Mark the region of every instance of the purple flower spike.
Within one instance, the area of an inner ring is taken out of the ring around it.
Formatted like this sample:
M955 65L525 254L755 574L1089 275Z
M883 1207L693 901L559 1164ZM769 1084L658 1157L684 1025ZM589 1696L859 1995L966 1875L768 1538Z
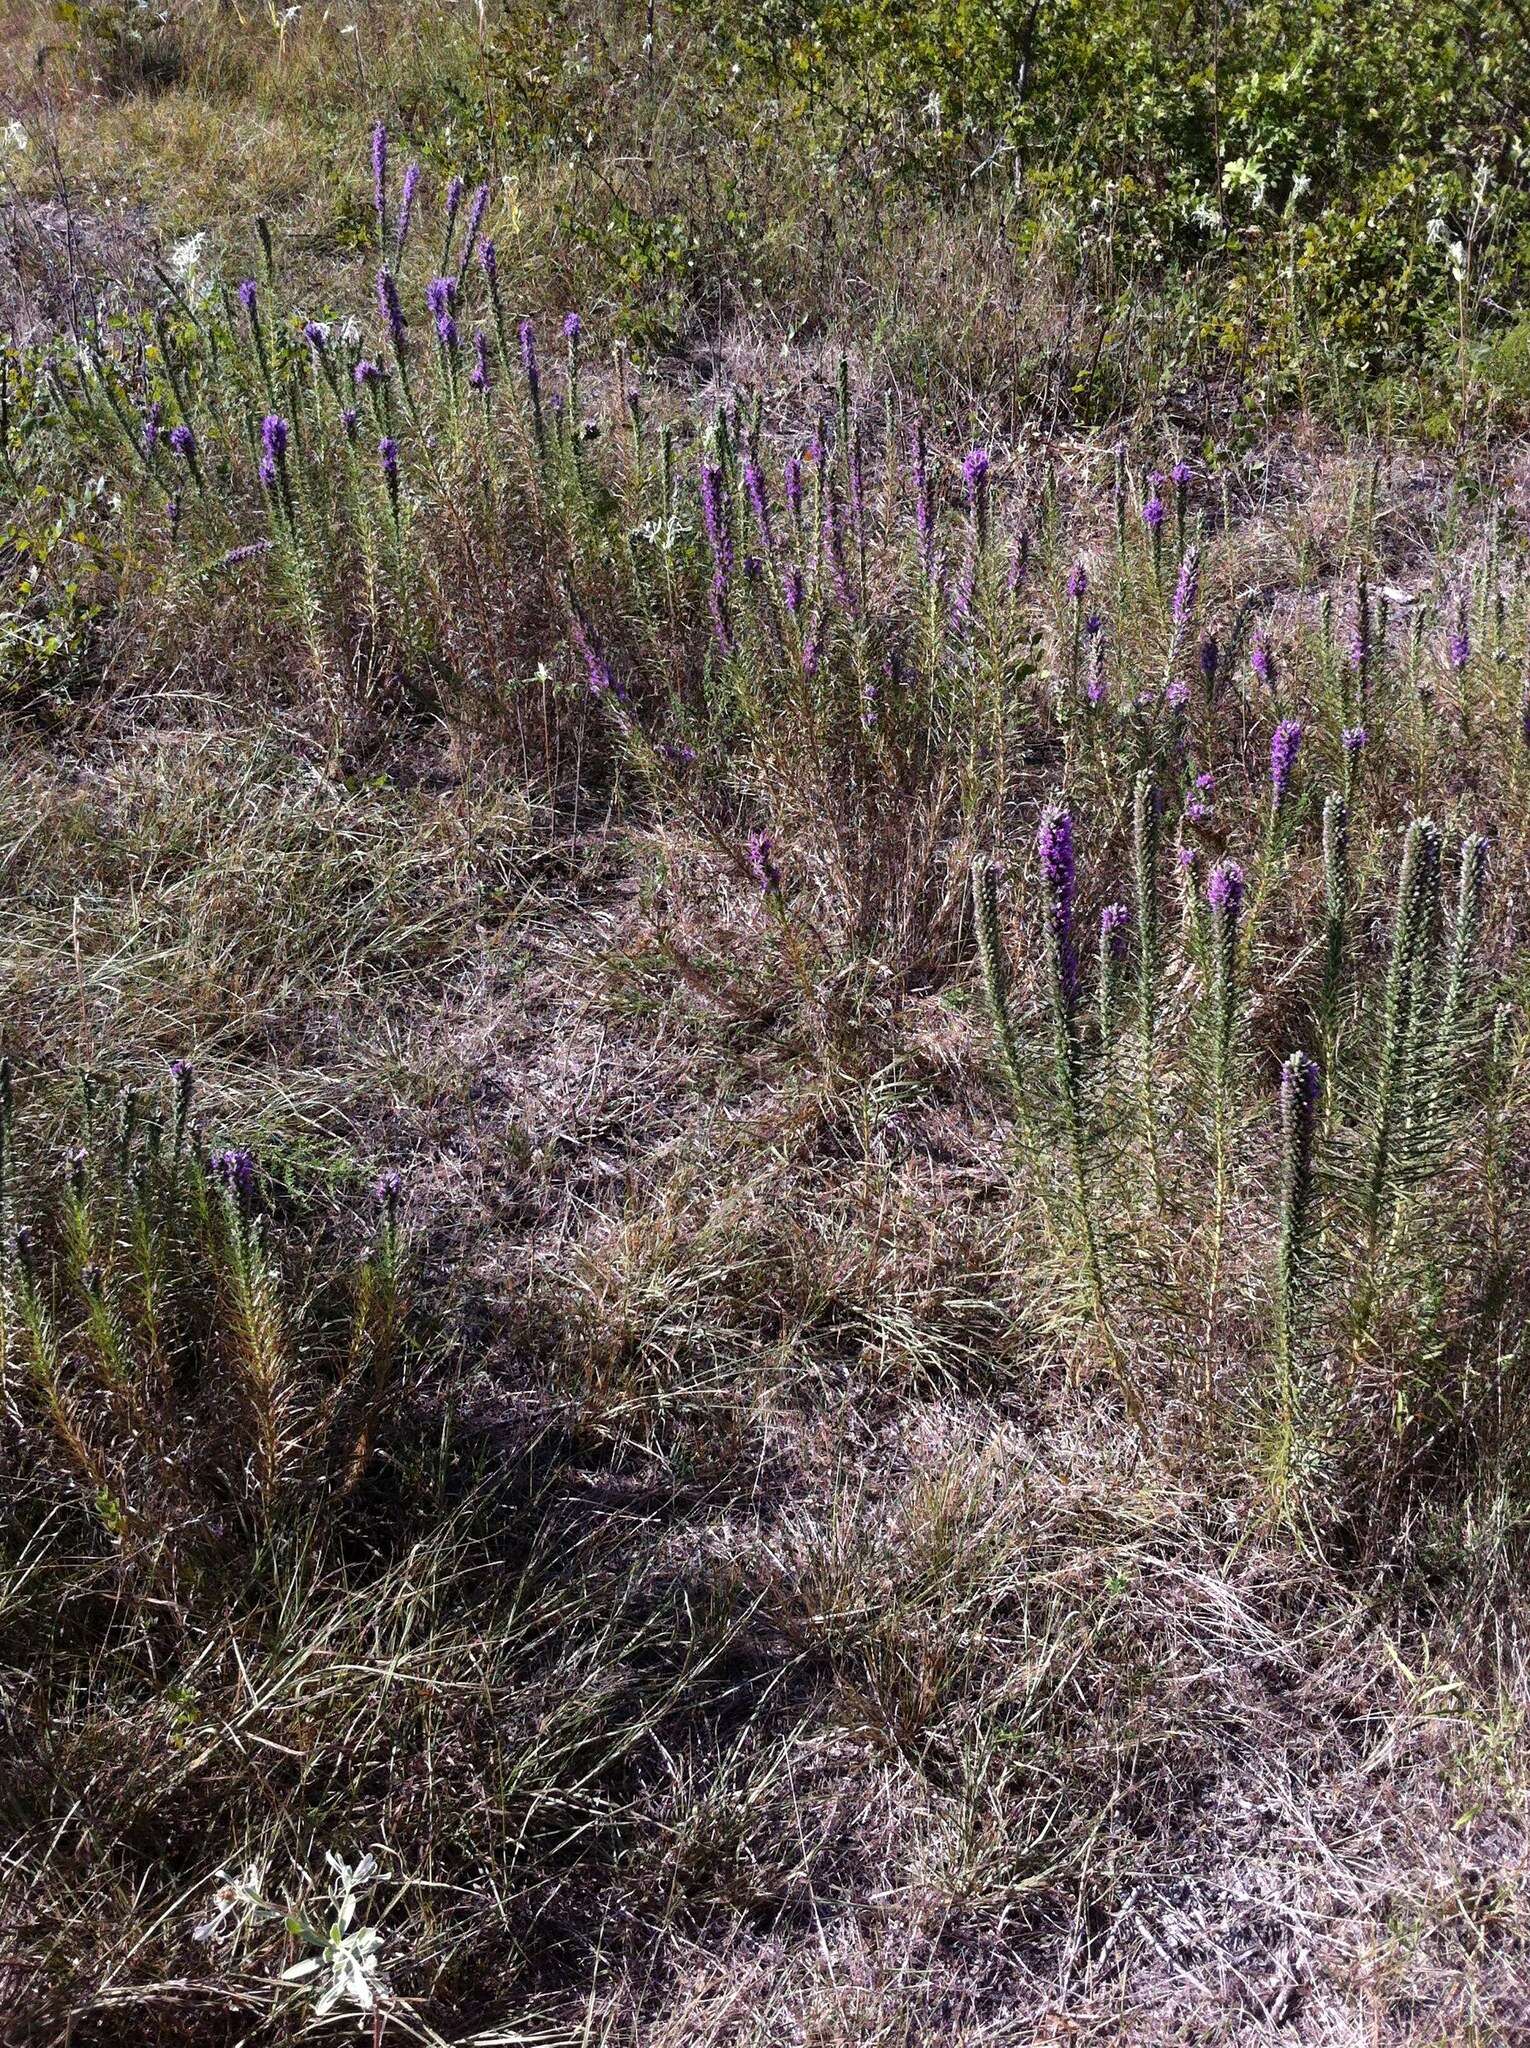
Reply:
M385 220L387 196L388 131L384 123L380 121L374 127L372 138L372 158L374 189L374 208L380 221Z
M1272 736L1270 755L1271 779L1274 805L1279 810L1287 795L1294 767L1303 737L1303 728L1299 721L1287 718L1278 724Z
M411 225L415 199L421 177L421 167L417 161L411 161L406 168L402 185L395 244L396 257L401 257L406 245Z
M152 455L158 441L163 408L159 402L154 402L148 407L144 417L142 433L142 446L146 455Z
M975 503L979 494L986 486L990 468L990 452L984 448L973 448L965 457L963 467L964 483L970 503Z
M263 450L278 466L283 460L287 449L289 434L289 425L285 418L271 413L264 418L261 432Z
M1198 563L1193 549L1185 555L1180 567L1172 604L1172 616L1176 626L1184 626L1193 615L1198 598L1199 578Z
M327 350L328 331L322 323L315 321L307 321L302 328L302 336L316 356L322 357Z
M1244 873L1240 865L1232 861L1225 861L1217 864L1211 871L1207 884L1207 899L1213 911L1226 918L1236 919L1242 906L1245 887Z
M497 283L497 253L495 244L492 239L485 238L478 253L481 267L492 292Z
M384 374L376 363L368 359L361 359L356 363L354 371L354 382L358 388L370 388L380 383Z
M1449 637L1447 644L1447 660L1452 671L1458 673L1465 669L1470 658L1471 648L1470 636L1463 621Z
M461 260L463 269L470 261L487 206L489 197L489 186L485 182L476 188L470 205Z
M774 857L774 842L769 834L751 830L746 847L746 858L751 872L764 896L778 895L781 887L781 874Z
M457 288L455 276L440 276L430 281L426 290L426 302L429 313L438 323L443 316L451 313L454 307Z
M540 380L533 325L529 319L521 319L518 330L518 339L523 366L533 401L537 398L540 388Z
M359 426L359 414L356 408L348 407L342 410L341 416L343 429L349 442L355 442Z
M785 602L790 613L795 617L801 612L805 596L803 573L800 569L794 566L787 571L784 584ZM1526 744L1530 744L1529 736Z
M190 427L182 423L170 430L169 443L173 451L189 463L194 456L196 449L195 435Z
M480 392L488 391L490 380L487 337L483 329L475 328L473 338L474 363L468 379L470 387Z
M1253 674L1260 683L1267 688L1273 688L1275 679L1275 665L1273 655L1267 641L1261 636L1255 639L1250 657Z
M229 1148L214 1152L209 1159L209 1171L213 1180L238 1200L248 1200L253 1194L255 1186L255 1163L249 1150Z
M465 186L463 178L454 175L449 182L446 195L445 210L448 233L450 235L460 207Z
M1078 969L1074 937L1074 901L1076 885L1076 853L1073 820L1066 808L1054 802L1043 811L1038 833L1037 847L1061 990L1066 1004L1071 1006L1077 995Z
M1367 746L1369 739L1368 731L1363 727L1345 728L1341 736L1341 742L1344 752L1352 758L1356 756Z
M1219 656L1218 642L1214 636L1208 635L1201 640L1199 652L1199 668L1204 682L1209 686L1214 683L1217 675Z
M700 494L704 525L717 572L726 578L732 567L733 551L723 470L716 463L703 462L700 472Z
M744 465L744 481L758 531L767 553L773 553L775 545L770 508L765 479L759 465L751 458Z
M407 326L400 304L396 283L390 270L384 267L377 272L377 292L379 308L396 350L402 350Z
M784 467L784 489L787 503L794 517L799 516L802 510L804 494L804 472L800 456L793 454L787 460Z
M399 450L395 439L386 436L380 439L378 446L380 467L390 494L396 494L399 474Z
M1188 487L1193 478L1193 471L1188 463L1182 460L1175 463L1170 473L1170 480L1178 490L1182 491Z
M578 341L582 332L582 322L580 316L577 312L569 312L564 319L562 329L566 341L573 343Z
M1162 527L1166 514L1166 509L1162 499L1155 488L1152 496L1148 499L1143 508L1142 517L1148 528L1155 533Z
M1067 580L1066 588L1068 597L1076 604L1081 603L1089 587L1089 577L1083 562L1075 562Z
M1128 905L1123 902L1115 902L1104 906L1100 916L1100 935L1111 957L1119 961L1125 958L1127 952L1130 912Z
M258 297L258 289L254 279L244 279L237 288L237 295L241 305L247 314L253 319Z

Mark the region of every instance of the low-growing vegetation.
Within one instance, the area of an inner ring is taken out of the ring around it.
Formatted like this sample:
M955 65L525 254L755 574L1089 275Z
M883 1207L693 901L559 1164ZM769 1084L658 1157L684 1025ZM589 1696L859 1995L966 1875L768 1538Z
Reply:
M0 1073L0 2014L16 2042L227 2044L353 2032L434 2043L1515 2041L1530 1992L1521 1634L1530 1500L1524 892L1530 812L1530 555L1514 361L1522 207L1512 113L1522 46L1509 18L1381 3L1334 14L851 9L687 5L674 14L422 6L407 46L390 11L61 6L7 28L34 67L1 145L11 254L0 392L0 664L7 1002ZM135 220L104 189L148 168L160 181Z

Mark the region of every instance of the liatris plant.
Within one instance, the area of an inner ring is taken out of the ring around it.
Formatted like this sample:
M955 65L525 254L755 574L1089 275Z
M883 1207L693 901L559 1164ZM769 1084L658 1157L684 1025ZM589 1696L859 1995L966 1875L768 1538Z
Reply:
M1466 836L1461 852L1453 931L1437 1040L1442 1086L1448 1093L1454 1088L1460 1036L1470 1022L1468 979L1480 945L1483 893L1490 845L1485 835L1473 833Z
M992 863L985 860L975 863L972 873L974 922L988 1008L1020 1127L1027 1141L1027 1150L1033 1159L1036 1150L1010 1005L1010 975L999 923L997 900L997 875Z
M1331 795L1325 799L1323 818L1323 858L1325 925L1324 961L1319 1016L1332 1070L1346 952L1349 898L1349 826L1347 805L1342 797Z
M1321 1086L1320 1069L1300 1050L1289 1055L1280 1071L1281 1147L1280 1230L1276 1283L1276 1402L1273 1474L1276 1497L1283 1505L1288 1494L1300 1421L1299 1345L1310 1304L1307 1298L1315 1191L1314 1151Z
M1398 1191L1398 1138L1409 1126L1416 1103L1418 1075L1417 1048L1427 1023L1422 1014L1429 999L1438 931L1441 837L1432 818L1415 819L1406 834L1395 904L1393 934L1381 1024L1381 1048L1374 1100L1370 1159L1363 1190L1363 1207L1373 1238L1389 1202Z
M177 1061L165 1103L124 1095L113 1119L93 1086L81 1092L77 1136L59 1181L38 1169L16 1172L27 1148L6 1087L0 1099L7 1216L21 1212L7 1286L0 1288L6 1354L26 1377L14 1390L22 1425L34 1428L35 1457L72 1485L80 1515L108 1546L130 1553L150 1586L173 1582L180 1598L214 1556L225 1557L243 1529L252 1544L269 1535L287 1487L299 1475L353 1487L372 1466L372 1448L396 1388L407 1336L407 1256L395 1192L384 1201L377 1236L356 1277L356 1315L347 1333L331 1310L313 1318L302 1305L311 1290L290 1284L250 1152L229 1146L199 1157L190 1129L191 1069Z
M1097 1325L1118 1369L1120 1362L1108 1316L1091 1195L1078 1023L1080 984L1076 926L1077 861L1073 818L1061 802L1052 802L1043 812L1037 835L1037 855L1045 939L1048 995L1052 1026L1052 1059L1054 1083L1065 1119L1073 1175L1075 1208L1091 1305Z
M1229 1169L1232 1057L1238 1010L1239 925L1244 903L1245 881L1242 867L1229 859L1213 866L1206 885L1209 926L1210 1022L1214 1160L1214 1192L1203 1387L1209 1409L1213 1370L1211 1346L1215 1320L1228 1193Z
M1122 902L1114 902L1105 906L1100 915L1098 982L1099 1015L1102 1044L1108 1047L1113 1041L1116 1033L1121 988L1124 980L1127 960L1130 917L1129 906Z
M1161 795L1149 771L1141 770L1135 779L1133 803L1133 855L1137 940L1137 1017L1139 1041L1139 1098L1146 1149L1155 1197L1161 1206L1163 1194L1159 1156L1156 1044L1161 966L1160 868L1163 807Z

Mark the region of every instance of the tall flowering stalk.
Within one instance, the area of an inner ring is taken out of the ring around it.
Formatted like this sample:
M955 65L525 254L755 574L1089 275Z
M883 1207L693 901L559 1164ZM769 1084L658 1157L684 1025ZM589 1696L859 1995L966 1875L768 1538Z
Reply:
M1102 1045L1108 1048L1115 1038L1122 985L1126 969L1130 920L1130 908L1125 902L1112 902L1103 909L1100 917L1098 979L1099 1020Z
M387 238L387 196L388 132L385 124L380 121L374 126L371 142L371 153L373 180L373 202L378 225L379 248L385 250Z
M1161 856L1163 805L1160 792L1149 771L1141 770L1135 779L1133 807L1133 859L1137 944L1137 1014L1139 1041L1139 1099L1142 1124L1155 1200L1162 1206L1163 1189L1159 1154L1156 1046L1162 938L1159 872Z
M1214 1199L1203 1380L1203 1391L1209 1415L1213 1366L1212 1349L1228 1195L1232 1059L1238 1007L1239 926L1245 900L1245 877L1237 862L1223 860L1212 869L1206 885L1209 931L1211 1070L1213 1101Z
M1010 973L999 924L997 900L997 875L992 863L980 859L972 868L974 922L989 1013L1028 1156L1034 1161L1037 1150L1024 1084L1018 1046L1010 1008Z
M1325 800L1323 815L1323 855L1325 930L1324 962L1319 1015L1332 1069L1346 953L1350 886L1348 808L1343 798L1331 793Z
M974 448L968 452L963 465L963 478L971 525L969 555L962 600L964 610L970 610L981 582L989 545L990 527L990 456L985 448Z
M730 496L723 467L715 455L703 460L700 472L700 497L704 527L712 558L713 568L709 597L715 635L719 649L725 655L732 651L733 639L729 614L729 594L734 561Z
M1276 1496L1283 1503L1288 1491L1298 1428L1298 1369L1300 1337L1306 1318L1315 1189L1315 1143L1321 1088L1320 1068L1303 1052L1292 1052L1282 1065L1280 1087L1281 1147L1281 1211L1276 1283L1276 1405L1273 1474Z
M1420 1014L1426 999L1438 923L1441 835L1432 818L1414 819L1405 837L1383 1011L1380 1061L1375 1094L1370 1158L1364 1186L1363 1207L1373 1236L1395 1187L1399 1133L1405 1129L1412 1103L1417 1044L1424 1022Z
M1468 1016L1468 988L1470 972L1480 944L1483 898L1489 847L1486 836L1473 832L1462 842L1453 931L1438 1033L1438 1048L1447 1092L1454 1080L1455 1062L1459 1054L1461 1030Z
M920 566L928 590L933 592L936 580L935 549L935 511L929 476L926 431L922 420L916 420L911 435L911 461L913 482L915 522Z
M1043 812L1037 834L1037 859L1044 927L1054 1083L1065 1118L1072 1170L1075 1211L1092 1311L1119 1375L1122 1363L1108 1317L1090 1190L1078 1020L1080 982L1076 924L1077 857L1073 818L1061 802L1052 802ZM1123 1378L1123 1391L1134 1408L1135 1396Z

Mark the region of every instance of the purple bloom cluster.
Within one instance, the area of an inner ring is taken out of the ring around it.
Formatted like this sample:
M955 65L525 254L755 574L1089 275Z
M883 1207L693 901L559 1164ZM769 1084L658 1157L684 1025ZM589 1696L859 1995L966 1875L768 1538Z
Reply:
M781 873L774 857L774 842L769 834L753 829L749 835L746 847L746 859L752 875L760 887L763 896L778 895L781 887Z
M986 542L987 533L990 457L988 449L979 447L971 450L964 459L963 478L969 506L972 514L980 545Z
M758 463L752 457L744 464L744 482L760 537L767 553L773 553L775 547L770 506L765 479Z
M385 265L377 273L377 294L380 313L387 328L395 350L402 350L407 328L407 323L402 312L395 280L390 270Z
M1119 961L1126 957L1131 913L1127 903L1117 901L1104 906L1100 916L1100 933L1102 941L1111 957Z
M731 650L731 634L727 616L727 599L734 563L734 543L731 529L730 506L724 473L719 464L703 460L700 472L700 494L704 525L713 561L713 576L710 601L716 635L723 652Z
M1229 920L1236 920L1243 903L1245 888L1244 871L1235 861L1222 861L1213 868L1207 882L1207 900L1214 913Z
M174 452L188 462L194 457L196 450L196 440L192 429L184 423L171 428L168 438L170 446Z
M1368 744L1369 736L1366 728L1362 727L1344 728L1341 737L1341 742L1344 752L1352 758L1358 755Z
M218 1184L239 1200L248 1200L254 1193L256 1174L253 1156L248 1150L240 1148L225 1148L212 1153L208 1162L209 1176Z
M1142 515L1144 522L1151 532L1156 535L1162 527L1166 516L1166 508L1155 484L1151 495L1143 506Z
M1089 587L1089 577L1085 566L1081 561L1075 563L1070 571L1066 586L1067 595L1076 605L1081 603Z
M402 257L407 241L412 220L414 203L421 176L421 167L417 161L411 161L406 168L402 184L395 243L395 261Z
M1296 759L1303 739L1303 728L1299 721L1286 718L1277 725L1272 736L1270 752L1270 765L1273 800L1277 810L1281 807L1288 793Z
M469 210L459 268L464 270L471 259L487 206L489 197L489 186L485 183L479 185L475 190Z
M261 432L262 456L259 467L260 481L267 490L274 489L284 465L289 435L289 424L281 415L269 414L263 419Z
M794 519L801 517L804 498L804 473L801 457L794 453L788 457L784 466L784 490L788 507Z
M1044 809L1038 831L1037 848L1060 988L1064 1002L1070 1009L1078 993L1078 969L1074 928L1074 903L1076 888L1076 852L1073 820L1067 809L1056 803Z
M1251 667L1256 680L1266 688L1273 688L1275 679L1275 664L1271 649L1263 636L1258 636L1254 641L1251 654Z

